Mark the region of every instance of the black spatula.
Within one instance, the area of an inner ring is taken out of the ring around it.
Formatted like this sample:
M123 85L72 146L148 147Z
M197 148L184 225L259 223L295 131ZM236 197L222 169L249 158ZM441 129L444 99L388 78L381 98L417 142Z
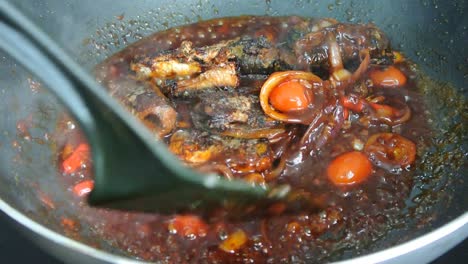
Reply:
M167 149L163 143L156 140L137 119L127 112L96 83L93 78L68 56L57 44L10 4L0 0L0 47L43 81L50 90L61 100L81 126L92 146L95 186L89 198L89 204L120 209L147 211L170 212L196 207L203 207L228 201L243 203L271 196L271 189L256 187L241 181L229 181L214 175L203 175L183 166ZM285 193L274 191L276 195Z

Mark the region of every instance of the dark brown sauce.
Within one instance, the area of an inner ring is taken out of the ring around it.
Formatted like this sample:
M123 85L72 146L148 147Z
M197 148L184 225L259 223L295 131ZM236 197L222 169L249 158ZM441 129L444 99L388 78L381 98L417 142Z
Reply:
M153 82L160 86L160 91L177 114L174 128L161 136L181 159L194 168L218 172L228 177L244 178L258 184L289 184L298 190L297 194L315 205L317 210L286 213L280 204L273 205L267 216L231 221L225 219L226 209L216 208L203 222L202 230L191 234L175 233L171 226L175 216L137 213L116 212L87 207L84 197L74 197L84 221L93 226L93 231L136 258L173 263L306 263L323 262L334 258L344 250L355 249L359 251L383 236L396 222L412 189L413 165L393 171L374 164L371 175L362 183L346 186L337 186L330 181L325 172L331 161L341 154L352 151L362 151L370 136L377 133L389 132L403 136L415 143L419 151L423 149L430 132L422 99L418 92L416 74L411 70L410 63L387 61L388 42L382 34L377 42L371 38L376 30L373 26L352 27L332 20L306 19L295 17L276 18L268 17L241 17L206 21L158 33L125 49L97 66L97 77L124 105L138 113L138 96L145 93L152 98L160 95L143 84ZM315 39L319 40L323 31L332 32L340 46L346 67L355 71L359 65L359 50L367 48L371 55L371 66L359 79L342 90L324 87L322 98L324 121L332 131L329 137L315 136L304 144L301 140L308 126L303 124L285 124L266 117L259 105L258 94L262 85L272 72L289 69L312 71L324 80L329 78L328 46L323 43L314 44ZM182 96L176 95L177 81L172 79L139 81L130 64L142 63L180 47L183 40L190 40L194 46L200 48L243 36L251 42L253 53L259 44L279 52L271 66L260 68L261 63L248 61L261 55L234 60L239 77L239 88L223 87ZM411 118L401 124L388 124L371 116L372 112L359 113L351 111L345 121L336 115L340 95L358 94L363 98L383 96L387 102L402 102L411 109ZM394 88L379 88L369 82L369 73L374 69L387 67L393 64L409 79L404 86ZM92 178L89 162L87 167L65 177L65 182L68 187ZM220 245L240 229L247 238L236 250L228 252ZM196 151L213 147L221 149L220 153L200 162L192 160L207 158L190 156ZM84 141L78 130L67 130L64 143L75 146ZM253 130L257 136L266 130L269 134L258 139L232 138L232 132L239 130L246 136L246 130ZM148 126L158 133L165 124L152 116L145 121L154 123ZM241 114L231 115L244 104L254 104L247 111L247 121ZM178 132L182 138L179 145L173 143ZM234 106L229 111L217 104L224 101L226 106ZM305 41L311 32L316 32L312 40ZM277 129L277 134L272 135L272 129ZM254 42L260 39L268 44Z

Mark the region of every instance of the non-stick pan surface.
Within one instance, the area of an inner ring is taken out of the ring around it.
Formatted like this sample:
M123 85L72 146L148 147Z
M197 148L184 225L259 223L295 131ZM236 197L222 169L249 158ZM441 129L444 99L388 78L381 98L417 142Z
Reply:
M413 60L433 79L442 82L436 85L432 80L427 82L427 99L435 116L436 139L438 143L427 156L430 162L422 168L409 204L415 206L408 213L403 226L360 254L375 252L412 239L431 231L435 232L412 244L375 255L370 259L360 259L364 262L385 261L394 262L415 260L428 262L467 236L468 232L468 202L466 194L468 187L464 180L468 168L466 160L468 147L467 136L466 96L468 55L466 50L467 28L466 1L299 1L215 1L114 1L110 0L90 1L37 0L13 2L30 17L80 63L91 72L94 65L117 50L154 32L169 27L215 17L242 15L298 15L318 17L333 17L345 22L374 22L389 35L394 46ZM0 203L0 208L21 224L21 229L29 235L39 241L41 246L68 262L119 262L126 253L97 238L92 228L82 222L78 234L66 232L61 221L64 217L79 218L70 203L69 194L57 180L58 175L55 166L55 143L51 134L55 129L58 116L63 110L54 97L47 93L33 77L9 58L0 53ZM31 124L26 135L18 125L18 121ZM344 258L355 256L356 252L350 251ZM432 87L444 87L433 91Z

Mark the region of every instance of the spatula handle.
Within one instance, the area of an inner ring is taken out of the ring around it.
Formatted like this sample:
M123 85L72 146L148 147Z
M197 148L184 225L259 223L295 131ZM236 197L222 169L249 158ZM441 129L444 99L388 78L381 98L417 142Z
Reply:
M95 184L89 200L91 204L121 209L152 211L172 211L185 208L197 203L206 205L227 200L247 201L252 199L266 197L267 188L254 187L244 182L221 179L215 175L203 175L183 166L167 149L164 143L156 140L140 123L101 88L93 78L77 64L51 39L10 4L5 1L0 0L0 47L43 81L69 109L80 124L92 146L95 175Z

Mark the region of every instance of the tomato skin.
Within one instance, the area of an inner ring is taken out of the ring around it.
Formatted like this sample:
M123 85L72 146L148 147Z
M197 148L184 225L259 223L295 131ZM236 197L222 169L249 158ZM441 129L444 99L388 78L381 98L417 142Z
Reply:
M208 227L206 223L199 217L195 215L178 215L169 222L168 228L171 233L175 233L181 236L188 237L193 236L198 237L202 237L206 236L208 231Z
M272 90L269 99L271 105L276 109L282 112L286 112L297 111L306 109L311 101L307 94L307 88L297 80L290 80L280 84Z
M219 246L220 247L218 248L227 253L234 253L240 249L247 243L248 239L248 237L246 233L242 230L238 230L233 233L229 234L226 240L222 241Z
M379 116L390 117L395 115L396 109L393 108L387 105L380 104L374 103L369 103L370 106L376 111Z
M91 156L89 145L82 143L72 152L72 154L63 161L62 166L64 173L69 174L73 173L79 170L83 164L84 164L90 160L90 154Z
M345 96L340 99L341 103L344 107L357 113L361 113L364 108L364 101L361 99L348 96Z
M330 181L339 186L346 185L352 185L357 184L362 182L368 178L372 172L372 165L370 161L366 155L361 152L356 151L352 151L340 155L333 160L329 165L327 169L327 174Z
M390 133L378 133L371 136L366 143L364 150L376 165L384 168L388 170L400 169L408 166L414 163L416 154L416 146L413 142L398 134Z
M73 192L76 196L81 197L85 196L86 195L91 192L94 187L94 181L92 180L86 180L77 184L73 187Z
M387 88L396 87L400 87L406 84L407 80L407 78L399 69L394 66L390 66L385 69L376 69L372 70L369 74L369 76L375 86L380 87Z

